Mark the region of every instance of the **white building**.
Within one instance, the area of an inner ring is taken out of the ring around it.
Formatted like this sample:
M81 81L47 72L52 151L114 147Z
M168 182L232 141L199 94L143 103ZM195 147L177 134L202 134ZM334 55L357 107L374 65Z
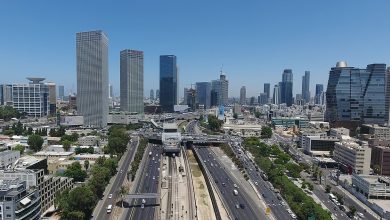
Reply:
M370 172L371 152L371 148L369 148L367 142L354 139L344 139L340 142L336 142L334 152L333 154L336 161L346 166L352 170L352 172L359 174L363 174L368 175Z
M341 138L343 136L349 136L350 134L350 133L349 129L341 127L337 128L332 128L330 131L330 136L335 136Z
M353 174L352 179L352 183L355 188L356 191L362 194L367 198L369 199L373 198L378 199L390 199L390 180L389 178L384 176L362 175Z
M11 165L17 161L20 157L20 153L19 151L15 151L5 150L7 151L0 152L0 167L2 168L9 167L7 166Z
M302 136L302 148L304 149L305 153L310 155L317 156L329 155L331 151L335 150L334 149L335 143L339 141L339 138L333 136L329 136L322 134L323 135L309 136Z

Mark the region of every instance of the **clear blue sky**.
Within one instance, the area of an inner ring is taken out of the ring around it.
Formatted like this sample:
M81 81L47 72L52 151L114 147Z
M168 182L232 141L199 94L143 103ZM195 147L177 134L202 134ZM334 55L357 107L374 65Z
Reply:
M48 1L19 1L2 1L0 8L0 83L24 83L27 76L42 76L55 83L64 85L67 92L76 89L75 32L100 29L105 31L109 38L109 69L110 81L114 86L115 94L119 93L119 51L123 49L134 49L143 50L145 54L145 94L149 94L149 90L158 88L159 64L159 54L176 54L180 68L180 93L187 86L198 81L209 81L219 77L219 71L222 64L230 82L229 89L229 96L238 96L241 85L247 86L247 96L257 95L263 88L263 83L269 82L273 85L281 80L283 68L293 68L294 80L294 93L300 92L302 75L306 69L311 71L311 91L313 95L316 83L327 83L329 69L339 60L346 60L350 66L363 67L370 63L390 63L390 20L389 15L390 1L336 0L319 1L307 0L266 1L254 0L242 1L234 0L197 0L187 1L183 0L108 1Z

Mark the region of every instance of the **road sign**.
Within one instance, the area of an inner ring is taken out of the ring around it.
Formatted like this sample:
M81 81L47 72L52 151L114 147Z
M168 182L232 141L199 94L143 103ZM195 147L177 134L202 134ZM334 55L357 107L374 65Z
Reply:
M266 210L266 215L269 215L271 211L270 207L267 207Z

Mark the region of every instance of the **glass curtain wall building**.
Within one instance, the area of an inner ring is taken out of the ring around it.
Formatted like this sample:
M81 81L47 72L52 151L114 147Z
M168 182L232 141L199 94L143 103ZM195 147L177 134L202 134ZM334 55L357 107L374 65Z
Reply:
M159 93L160 103L163 112L174 112L174 105L177 105L178 101L178 78L177 59L175 55L160 55L160 86Z

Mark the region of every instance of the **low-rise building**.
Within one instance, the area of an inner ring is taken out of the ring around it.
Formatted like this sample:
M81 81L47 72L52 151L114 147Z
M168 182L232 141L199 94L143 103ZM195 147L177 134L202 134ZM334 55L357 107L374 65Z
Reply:
M6 180L0 178L0 211L1 219L5 219L32 220L36 220L40 219L40 212L41 214L40 203L41 199L37 188L28 188L26 182L18 178Z
M335 143L339 141L339 138L332 136L323 135L320 135L316 136L302 136L302 149L303 147L305 153L309 155L316 156L330 156L331 152L335 151L334 150Z
M11 165L16 162L19 158L20 156L20 152L18 151L13 151L8 150L0 152L0 168L4 168L3 169Z
M378 140L390 140L390 127L382 126L375 124L363 124L360 129L360 132L362 137L367 140L373 139Z
M126 112L110 112L110 113L107 118L107 123L110 124L126 124L124 125L130 124L134 124L139 123L140 120L142 120L143 116L144 115L132 113Z
M339 142L335 142L335 147L333 155L334 155L334 159L347 169L347 172L352 173L363 174L368 175L370 172L371 153L371 149L366 141L362 141L355 139L349 138L351 139L343 139Z
M309 121L307 118L303 118L297 117L298 118L290 117L277 117L271 119L272 126L276 128L292 128L295 126L296 126L300 129L309 127Z
M84 146L94 146L98 145L98 143L100 139L98 136L88 135L90 136L79 137L78 140L78 144Z
M74 155L74 152L64 152L46 151L40 151L36 153L33 156L37 158L46 158L50 160L51 159L64 158L68 158Z
M375 168L375 166L379 165L379 174L381 175L390 176L390 147L386 146L372 146L371 161L371 166Z
M331 128L330 132L330 136L334 136L340 138L343 136L349 136L350 134L350 133L349 129L341 127L337 128Z
M107 158L110 158L110 155L106 154L102 155L104 154L77 154L79 155L75 155L74 158L76 160L83 160L96 161L98 158L103 156Z
M356 190L358 192L364 195L366 198L371 199L390 199L390 179L387 177L382 176L364 175L353 174L352 179L352 183Z

